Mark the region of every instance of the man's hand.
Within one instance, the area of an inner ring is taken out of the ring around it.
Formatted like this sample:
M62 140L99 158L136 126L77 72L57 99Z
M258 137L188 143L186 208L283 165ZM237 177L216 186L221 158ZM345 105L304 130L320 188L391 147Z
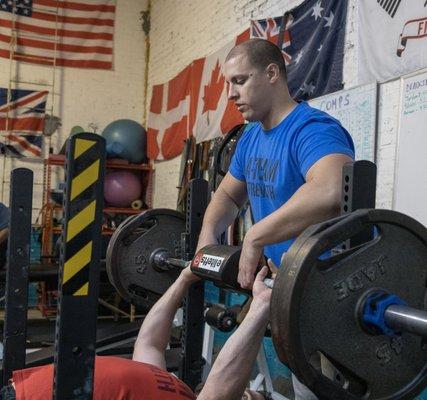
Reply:
M254 281L256 269L263 254L263 248L255 246L250 240L247 234L243 243L241 254L239 262L239 268L238 281L241 287L247 289L251 289Z
M272 289L265 284L264 280L267 276L268 270L268 266L263 266L257 275L254 282L252 290L253 299L262 301L268 304L270 303ZM273 278L274 280L274 275Z
M196 282L201 280L201 278L200 278L194 274L191 270L190 265L189 265L183 269L180 275L180 278L184 280L188 285L190 285Z
M267 261L267 263L273 278L274 279L279 271L279 269L274 263L270 257ZM282 261L286 253L283 253L282 258L281 257Z
M255 279L252 291L253 299L258 298L262 300L270 302L272 288L268 287L264 282L264 280L268 273L268 268L271 273L271 279L274 280L279 270L272 260L268 259L267 263L269 267L265 266L260 270Z

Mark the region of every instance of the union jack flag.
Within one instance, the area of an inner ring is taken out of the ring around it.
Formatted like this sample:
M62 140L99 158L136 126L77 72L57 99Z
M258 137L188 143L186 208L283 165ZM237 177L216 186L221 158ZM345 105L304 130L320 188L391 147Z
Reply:
M278 17L274 18L271 18L251 21L251 28L250 37L256 37L265 39L277 45L278 43L279 35L282 23L283 17ZM292 57L285 49L291 44L291 39L289 30L285 28L283 41L281 49L287 66L291 63ZM286 25L289 26L292 21L292 16L290 15Z
M15 155L29 157L41 157L42 153L42 137L44 125L45 111L46 102L48 91L32 91L28 90L12 89L10 93L10 98L8 101L8 89L0 88L0 149L5 147L7 151Z

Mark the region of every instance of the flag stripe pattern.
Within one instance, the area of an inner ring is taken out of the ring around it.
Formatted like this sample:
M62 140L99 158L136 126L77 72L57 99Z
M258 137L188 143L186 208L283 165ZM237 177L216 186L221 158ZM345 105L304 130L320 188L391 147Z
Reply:
M10 58L11 43L14 43L13 59L47 65L53 65L56 58L56 65L87 68L112 69L113 57L113 44L115 5L115 0L79 0L71 1L49 0L14 0L0 0L0 57ZM16 32L16 38L12 35Z
M30 157L41 157L42 151L42 137L44 125L45 109L48 92L44 91L38 92L26 90L11 90L11 97L9 103L7 98L8 90L4 88L0 88L0 147L5 147L10 152L15 155Z

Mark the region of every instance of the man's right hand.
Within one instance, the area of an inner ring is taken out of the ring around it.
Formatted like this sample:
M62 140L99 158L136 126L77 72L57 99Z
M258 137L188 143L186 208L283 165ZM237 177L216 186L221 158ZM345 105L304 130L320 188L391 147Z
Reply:
M256 276L255 279L252 290L253 299L262 301L268 304L270 303L271 297L272 289L265 284L263 280L267 277L268 271L268 266L263 266ZM274 280L274 275L273 278Z
M270 258L269 258L267 262L268 266L263 266L256 276L253 287L252 292L254 299L259 298L262 300L270 302L271 298L272 288L265 285L264 280L267 276L269 269L271 273L271 279L274 280L279 270Z
M192 272L191 269L190 265L189 265L183 269L180 275L181 278L185 280L185 282L186 282L191 285L192 284L201 280L201 279Z

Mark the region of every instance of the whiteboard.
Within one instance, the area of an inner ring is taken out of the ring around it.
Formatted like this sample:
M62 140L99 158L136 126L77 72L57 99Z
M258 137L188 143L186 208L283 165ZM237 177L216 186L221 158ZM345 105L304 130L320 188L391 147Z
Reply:
M394 195L393 209L409 215L416 219L427 226L427 110L427 72L424 73L406 78L402 78L401 95L401 103L400 120L397 144Z
M373 162L375 159L376 122L377 120L377 84L373 83L344 90L323 96L309 101L309 104L314 107L326 112L341 122L343 126L350 134L353 140L355 147L355 156L356 160L368 160Z

